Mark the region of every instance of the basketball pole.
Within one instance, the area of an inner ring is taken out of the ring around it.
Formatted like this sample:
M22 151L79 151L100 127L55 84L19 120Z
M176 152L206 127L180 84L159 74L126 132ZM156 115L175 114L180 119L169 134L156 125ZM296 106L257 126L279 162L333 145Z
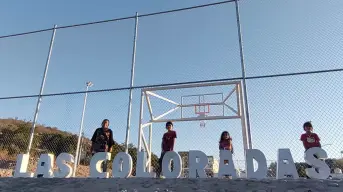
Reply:
M33 141L36 123L37 123L38 115L42 99L42 97L45 85L47 74L50 62L51 54L52 54L52 50L54 43L57 25L54 25L50 43L48 54L45 66L45 68L42 81L41 83L40 92L38 96L34 118L32 124L32 128L31 126L30 133L29 142L27 148L27 154L29 154L31 150Z
M247 92L246 81L246 73L244 57L243 49L242 36L241 30L240 17L238 0L235 0L236 15L237 21L238 38L239 40L240 57L241 63L242 75L243 83L242 81L243 87L243 93L245 112L246 125L247 135L247 145L248 149L251 149L252 147L251 135L250 124L250 120L249 109Z
M132 104L132 97L133 93L132 92L132 88L134 84L134 74L136 59L136 49L138 30L138 12L136 12L135 21L134 35L133 46L132 60L131 75L131 80L129 94L128 114L127 117L127 125L125 141L125 152L128 153L129 139L129 135L131 123Z

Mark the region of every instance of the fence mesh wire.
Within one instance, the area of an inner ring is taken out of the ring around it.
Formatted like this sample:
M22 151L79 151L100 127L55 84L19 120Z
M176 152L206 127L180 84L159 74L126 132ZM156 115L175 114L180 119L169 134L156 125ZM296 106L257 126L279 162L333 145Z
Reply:
M134 20L126 20L122 21L92 25L76 28L57 29L50 63L48 76L46 84L45 93L51 93L68 92L84 90L84 83L89 80L94 80L96 85L96 89L100 89L124 87L128 86L130 78L130 70L132 54Z
M240 8L242 31L244 47L244 53L247 66L246 70L248 76L279 74L309 71L339 68L342 68L341 55L341 51L342 38L340 34L342 30L342 20L339 19L343 16L341 9L343 5L342 1L336 0L328 2L318 0L312 1L308 0L302 1L293 0L287 1L277 0L272 2L262 1L240 1Z
M212 79L218 79L230 77L241 77L240 64L239 49L238 45L235 12L234 4L223 4L221 5L202 8L186 11L178 12L152 17L147 17L139 18L139 25L137 41L136 83L136 85L146 85L166 83L175 83L189 81L194 81ZM207 66L217 66L213 68Z
M29 95L34 95L38 93L42 79L42 75L44 71L44 67L48 52L48 49L51 36L51 31L36 34L32 34L28 35L11 38L6 38L0 39L0 61L2 69L2 72L0 76L0 82L10 82L7 86L3 86L0 97L12 96Z
M7 177L12 175L12 171L16 163L16 155L22 153L26 153L28 143L29 139L29 131L32 124L32 119L34 115L37 98L31 98L16 99L4 100L0 100L0 177ZM20 115L17 115L19 111Z
M342 44L342 2L338 0L327 2L318 0L301 2L293 0L285 2L278 0L266 2L239 0L245 62L246 66L249 110L253 148L260 149L266 155L268 167L268 177L275 177L277 153L278 148L290 148L300 176L305 176L302 144L299 139L302 132L302 124L306 121L312 121L315 131L321 138L322 146L327 152L329 157L326 161L332 170L343 167L342 128L342 67L340 55ZM90 150L92 134L105 118L110 119L110 127L114 133L115 144L112 154L112 159L117 153L125 150L125 134L127 126L128 108L134 25L134 18L84 26L73 26L57 29L51 60L30 154L29 171L35 171L37 160L42 153L52 153L57 155L64 151L75 155L85 93L85 82L92 80L94 85L88 95L77 169L77 177L85 177L89 175ZM241 65L236 20L235 4L231 2L211 6L140 17L138 27L135 80L133 92L129 151L135 165L137 158L138 134L141 91L141 87L163 84L169 84L198 81L236 78L241 81ZM0 177L10 177L14 168L16 155L26 152L40 86L52 31L48 31L18 36L0 37L0 62L4 72L0 76L0 82L7 82L2 88L0 95ZM173 122L178 135L175 151L184 152L193 149L201 150L213 159L212 171L216 172L217 161L219 157L218 142L221 132L227 129L233 138L235 152L234 161L236 167L244 176L245 166L241 122L237 119L229 120ZM181 96L192 94L219 93L229 93L231 88L216 87L205 90L200 85L190 90L165 90L157 93L181 103ZM161 138L165 131L165 126L163 122L153 124L152 143L152 165L154 171L158 166L157 161L161 151ZM151 97L151 103L157 116L172 108L173 104ZM183 109L183 116L196 116L194 107ZM145 103L143 121L149 120L148 107ZM176 112L164 117L174 119L180 118L180 113ZM322 71L315 74L305 74L317 70L337 70L330 73ZM223 109L212 106L211 113L221 113ZM281 77L266 78L260 75L276 75L285 74ZM286 73L305 73L299 76ZM148 129L144 129L145 137L149 134ZM184 102L191 102L192 98L186 98ZM238 99L234 98L228 102L234 103ZM232 113L232 110L226 109L225 113ZM113 87L113 90L100 90ZM81 91L72 93L64 92Z

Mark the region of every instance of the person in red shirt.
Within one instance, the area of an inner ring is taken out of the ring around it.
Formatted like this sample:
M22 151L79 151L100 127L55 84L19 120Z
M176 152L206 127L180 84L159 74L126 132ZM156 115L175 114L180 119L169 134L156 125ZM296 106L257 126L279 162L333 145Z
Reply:
M305 133L301 135L300 139L303 143L304 149L305 147L305 152L309 149L315 147L321 147L320 139L318 135L315 133L313 133L313 127L311 122L305 122L303 126ZM307 168L311 168L313 166L307 165ZM310 177L306 176L307 179L310 179ZM314 156L315 158L319 158L315 155ZM318 172L317 168L316 171Z
M219 143L219 150L227 150L231 151L232 154L233 152L232 139L228 131L223 131L220 138Z
M219 150L229 150L233 155L233 151L232 138L229 133L228 131L223 131L221 134L219 142ZM224 160L224 164L228 164L229 162L228 160ZM223 177L230 178L230 175L226 175Z
M303 128L306 133L302 134L300 139L303 143L305 150L306 151L311 148L316 147L321 147L320 139L316 133L313 133L313 128L311 122L305 122L303 126Z
M176 131L173 130L173 123L169 121L169 122L166 123L166 127L167 131L166 134L165 132L162 138L161 153L161 155L159 159L159 166L156 172L156 176L159 177L160 177L162 170L162 161L164 156L166 152L175 150L174 149L175 141L176 137L177 139Z

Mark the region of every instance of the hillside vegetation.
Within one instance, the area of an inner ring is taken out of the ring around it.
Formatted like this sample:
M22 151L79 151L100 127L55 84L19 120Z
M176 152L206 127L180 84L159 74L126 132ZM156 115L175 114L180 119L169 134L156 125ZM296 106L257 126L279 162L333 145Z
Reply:
M26 153L27 147L29 140L29 135L32 122L23 120L13 119L0 119L0 169L13 169L15 165L15 161L17 154ZM55 155L55 157L64 152L69 153L74 155L77 147L77 135L62 131L55 127L50 127L41 125L37 125L35 131L35 136L33 142L32 150L30 152L31 161L35 163L41 153L51 153ZM82 138L82 151L84 151L83 157L80 162L80 166L88 166L91 157L90 150L91 142L89 138ZM133 161L133 175L135 175L135 169L137 153L137 149L133 144L129 144L129 153L132 157ZM118 152L124 151L124 145L116 142L115 143L112 154L112 160ZM155 154L152 154L152 164L156 170L158 158Z

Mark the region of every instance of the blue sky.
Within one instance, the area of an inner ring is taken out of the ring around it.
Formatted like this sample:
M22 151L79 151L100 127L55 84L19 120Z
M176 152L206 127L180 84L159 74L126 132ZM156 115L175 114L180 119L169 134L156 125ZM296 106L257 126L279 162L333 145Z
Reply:
M229 3L198 9L140 18L138 31L135 85L143 85L212 79L241 77L241 72L234 3ZM241 0L240 5L245 59L247 76L252 76L339 68L343 66L341 57L343 41L342 15L343 2L338 0L327 1L311 0L299 1L293 0L283 1ZM266 155L268 160L275 160L277 148L290 148L296 160L301 160L303 151L299 138L302 131L303 122L309 120L313 121L315 131L319 133L323 144L333 144L325 147L330 157L339 157L342 149L342 113L343 103L341 99L342 81L342 74L339 72L322 74L249 80L247 81L253 143L254 148L261 149ZM84 90L86 81L94 81L94 89L129 87L134 23L133 19L123 21L57 30L51 61L44 93L52 93ZM59 26L121 17L132 16L136 12L143 14L207 3L217 2L208 0L140 1L107 1L97 2L80 0L70 1L49 1L37 0L25 5L19 0L6 0L0 7L0 36L52 27L55 23ZM0 57L2 90L0 97L38 94L52 31L29 35L0 39ZM210 155L218 156L217 143L222 130L229 130L234 139L236 151L235 160L243 160L241 128L239 121L234 120L207 122L206 128L199 128L199 122L176 123L175 128L178 132L176 151L199 149ZM90 93L87 107L85 123L86 134L90 135L103 118L110 118L117 142L124 142L127 112L128 91ZM76 133L80 122L83 98L84 94L44 97L38 119L39 123ZM17 117L21 119L32 119L37 98L0 100L0 118ZM134 93L133 102L132 125L130 141L137 143L140 95L138 88ZM154 128L153 141L153 152L160 154L160 139L164 131L164 124L155 124ZM163 107L157 104L156 111L162 113ZM170 91L163 94L174 96L178 95Z

